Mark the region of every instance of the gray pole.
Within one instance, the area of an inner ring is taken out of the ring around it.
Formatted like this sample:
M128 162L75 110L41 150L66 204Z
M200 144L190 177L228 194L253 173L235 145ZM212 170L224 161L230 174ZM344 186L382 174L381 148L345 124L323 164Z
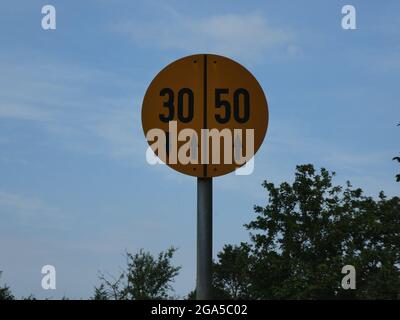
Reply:
M212 221L212 178L198 178L197 181L197 263L196 296L196 300L204 300L212 298Z

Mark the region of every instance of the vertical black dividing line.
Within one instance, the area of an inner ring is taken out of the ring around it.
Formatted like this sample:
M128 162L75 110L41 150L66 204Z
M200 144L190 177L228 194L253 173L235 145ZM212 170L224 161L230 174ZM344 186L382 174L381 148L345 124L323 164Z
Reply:
M204 60L203 81L203 104L204 102L203 109L203 128L207 130L207 56L208 55L204 54ZM203 176L207 178L207 164L203 164ZM208 148L208 142L203 141L204 137L203 135L202 138L202 144L203 146L205 142L207 144L205 144ZM208 158L209 157L208 152L210 150L206 150L206 154Z

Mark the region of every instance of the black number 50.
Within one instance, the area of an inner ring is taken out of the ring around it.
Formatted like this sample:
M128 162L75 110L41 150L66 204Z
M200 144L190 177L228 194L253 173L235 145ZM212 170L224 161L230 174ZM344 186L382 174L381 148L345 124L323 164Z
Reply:
M240 89L235 90L233 96L233 115L235 120L240 123L244 123L248 121L250 117L250 98L249 94L247 90L243 88L238 88ZM215 108L224 108L224 115L216 114L215 118L219 123L223 124L229 122L231 117L231 106L229 101L222 99L222 94L229 94L229 89L215 89ZM244 102L241 105L241 99Z

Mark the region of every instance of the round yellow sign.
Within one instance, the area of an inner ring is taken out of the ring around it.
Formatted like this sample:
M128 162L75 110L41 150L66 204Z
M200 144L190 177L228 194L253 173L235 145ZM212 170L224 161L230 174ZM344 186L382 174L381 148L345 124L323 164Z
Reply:
M252 158L263 142L268 126L268 107L266 98L260 85L253 75L241 65L230 59L222 56L210 54L198 54L182 58L166 66L153 80L147 90L143 101L142 112L142 125L147 140L151 148L161 161L177 171L189 175L199 177L213 177L223 175L231 172L247 163Z

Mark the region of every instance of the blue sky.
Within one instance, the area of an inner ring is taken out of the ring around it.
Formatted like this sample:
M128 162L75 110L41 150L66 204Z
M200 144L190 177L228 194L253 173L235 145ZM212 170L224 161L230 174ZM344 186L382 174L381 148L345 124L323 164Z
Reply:
M178 296L183 296L195 287L196 181L164 166L149 166L145 159L146 144L141 128L140 111L143 95L151 80L162 67L180 57L194 53L217 53L233 58L247 67L256 77L266 92L270 110L270 122L266 140L256 156L254 173L249 176L228 175L214 180L214 252L226 244L248 240L248 233L242 226L253 218L253 204L266 204L266 195L260 184L265 178L275 182L292 181L295 164L312 163L337 172L336 183L343 183L348 179L374 197L381 190L392 196L398 194L399 186L393 179L399 168L391 159L399 150L400 90L400 26L398 1L239 1L112 1L15 1L3 0L0 5L0 89L0 270L4 270L0 283L8 282L17 296L58 297L87 298L92 294L98 271L115 274L124 266L124 252L144 248L154 253L173 245L179 249L173 262L183 267L174 285ZM57 290L47 292L41 288L41 267L47 264L55 265L57 272ZM45 31L41 28L41 7L46 4L53 4L57 11L57 30ZM357 11L357 30L342 30L341 25L341 7L346 4L353 4Z

